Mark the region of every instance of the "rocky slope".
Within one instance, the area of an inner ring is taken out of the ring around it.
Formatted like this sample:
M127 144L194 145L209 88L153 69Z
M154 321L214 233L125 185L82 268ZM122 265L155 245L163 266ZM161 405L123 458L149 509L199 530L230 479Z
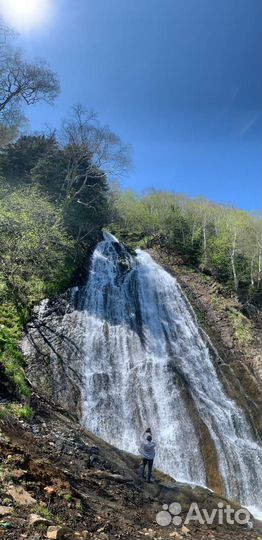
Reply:
M6 416L0 423L0 479L0 538L16 540L24 539L37 540L44 538L100 540L152 538L166 540L172 538L183 539L183 538L208 540L221 539L243 540L260 539L261 532L261 524L252 519L253 527L230 525L220 525L215 522L211 525L199 524L194 521L188 524L160 526L156 521L157 512L162 511L163 504L180 503L182 520L184 519L192 501L197 502L200 508L206 508L209 512L218 507L219 503L224 505L228 502L209 490L178 483L158 471L154 471L155 483L147 484L141 478L139 472L139 458L116 449L80 427L76 419L52 403L48 403L34 394L32 400L34 415L30 424ZM237 509L237 505L231 502L231 507Z

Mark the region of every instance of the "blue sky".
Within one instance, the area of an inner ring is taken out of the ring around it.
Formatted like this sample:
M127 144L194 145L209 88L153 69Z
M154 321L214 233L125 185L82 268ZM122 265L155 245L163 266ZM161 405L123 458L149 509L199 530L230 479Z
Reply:
M127 143L133 146L134 169L124 181L124 187L141 190L151 187L179 192L191 196L203 195L217 202L227 203L249 210L256 210L260 207L261 163L261 1L256 0L53 0L55 7L48 23L43 27L22 34L19 41L28 58L43 57L58 74L63 90L54 108L43 105L26 110L33 129L44 129L46 125L57 127L73 103L81 103L96 110L102 122L107 123Z

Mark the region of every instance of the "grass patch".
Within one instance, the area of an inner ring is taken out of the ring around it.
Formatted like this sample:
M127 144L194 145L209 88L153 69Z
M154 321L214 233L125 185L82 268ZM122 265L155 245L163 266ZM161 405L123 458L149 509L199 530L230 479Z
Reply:
M48 519L52 518L52 514L47 507L41 504L35 504L33 508L34 513L35 513L46 519Z
M28 422L30 422L32 418L33 412L31 407L24 405L13 403L5 405L6 412L13 414L16 418L24 420Z
M0 420L4 420L6 418L7 414L7 413L6 409L4 405L1 405L0 408Z
M68 502L71 502L73 498L71 494L70 493L67 493L63 494L63 498Z
M3 369L6 376L14 385L19 395L29 397L31 392L26 381L23 367L24 365L24 358L18 347L18 344L22 336L22 325L14 305L8 302L1 305L0 324L0 365Z
M242 346L251 344L252 340L251 326L251 322L242 314L239 312L231 312L229 315L229 319L231 323L233 329L234 335L234 337L238 344Z

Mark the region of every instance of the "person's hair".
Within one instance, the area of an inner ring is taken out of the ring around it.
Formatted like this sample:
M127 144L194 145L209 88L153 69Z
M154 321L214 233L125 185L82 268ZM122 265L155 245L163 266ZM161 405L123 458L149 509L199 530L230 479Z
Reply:
M148 435L147 437L147 441L151 441L152 439L151 435Z

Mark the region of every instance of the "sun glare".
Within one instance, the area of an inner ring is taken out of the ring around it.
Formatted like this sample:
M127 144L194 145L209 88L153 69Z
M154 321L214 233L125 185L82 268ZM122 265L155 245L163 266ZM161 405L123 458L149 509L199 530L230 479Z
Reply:
M0 13L7 24L11 25L21 31L28 30L44 24L48 18L50 10L50 0L0 0Z

